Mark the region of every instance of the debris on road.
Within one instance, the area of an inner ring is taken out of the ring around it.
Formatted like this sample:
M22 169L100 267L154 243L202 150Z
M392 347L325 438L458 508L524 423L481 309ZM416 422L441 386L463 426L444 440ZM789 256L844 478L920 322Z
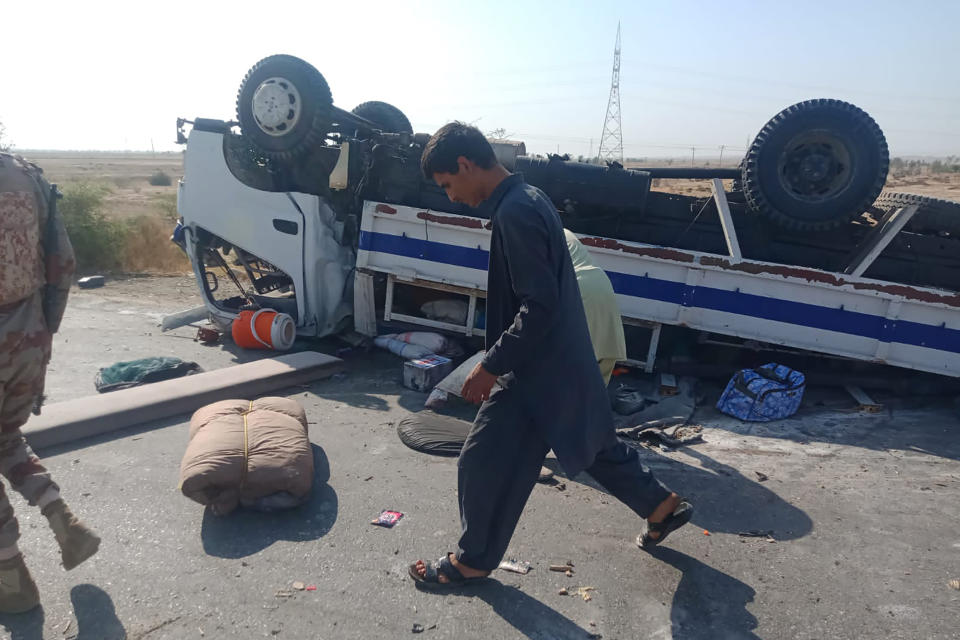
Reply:
M316 585L307 585L305 589L307 591L316 591L317 589Z
M584 601L587 602L592 601L592 597L589 592L597 590L592 586L583 586L577 588L577 595L581 596Z
M197 329L197 334L194 340L209 345L218 343L220 341L221 335L215 328L200 326Z
M558 595L560 595L565 596L569 594L568 590L565 588L560 588L558 591Z
M763 482L767 481L770 477L766 474L758 471L753 472L756 474L759 482Z
M956 590L960 590L960 580L956 579L948 581L948 586Z
M685 445L702 440L703 427L699 425L686 425L687 418L682 416L673 416L671 417L651 420L630 428L617 429L618 436L639 440L656 441L669 446L676 447Z
M298 581L294 581L291 585L293 589L300 591L304 590L306 585L302 582Z
M530 562L512 560L505 560L501 562L498 568L507 571L524 575L530 572L531 568Z
M276 592L275 595L276 598L289 598L295 595L293 591L286 589L281 589Z
M767 542L773 543L777 541L773 536L773 530L751 530L749 531L742 531L737 534L742 538L765 538Z
M186 361L173 357L146 357L138 360L119 362L99 370L95 377L94 385L98 392L103 393L185 376L202 371L201 367L196 362Z
M384 510L383 509L377 519L371 521L371 524L388 528L392 527L400 521L404 514L398 511Z
M573 569L573 565L569 564L561 564L559 565L550 565L548 570L555 572L560 572L562 573L574 570Z
M105 285L105 278L101 275L94 275L80 278L77 283L80 288L87 289L99 288Z
M709 531L705 529L703 531L703 535L705 536L709 536L711 535Z
M421 633L424 631L424 627L420 624L418 623L414 623L412 627L412 633Z

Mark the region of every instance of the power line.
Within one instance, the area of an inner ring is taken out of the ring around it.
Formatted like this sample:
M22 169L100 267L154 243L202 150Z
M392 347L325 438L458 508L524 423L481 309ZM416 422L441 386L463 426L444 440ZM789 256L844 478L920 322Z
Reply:
M598 160L605 160L609 161L616 160L623 163L623 145L621 123L621 116L619 88L621 47L620 24L618 23L610 93L598 154Z

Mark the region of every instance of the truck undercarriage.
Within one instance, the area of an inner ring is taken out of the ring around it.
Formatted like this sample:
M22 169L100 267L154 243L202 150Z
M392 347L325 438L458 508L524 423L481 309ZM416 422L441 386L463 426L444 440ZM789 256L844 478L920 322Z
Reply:
M765 125L738 169L636 169L572 162L564 156L528 157L522 142L492 141L501 162L550 196L565 227L580 235L613 280L626 321L680 326L960 377L960 204L882 191L889 159L881 130L866 112L837 100L811 100L787 108ZM420 176L419 159L429 135L414 134L405 116L389 104L369 101L350 113L334 107L323 77L303 60L275 55L255 65L240 88L237 122L196 119L188 139L179 120L180 139L187 144L185 176L180 188L181 242L190 256L210 313L225 324L243 306L266 306L290 313L302 335L328 335L348 327L351 319L368 333L377 330L371 309L390 321L398 282L418 291L406 294L410 305L438 293L464 295L472 319L484 296L488 224L486 212L450 202L437 186ZM694 197L654 191L653 180L712 179L714 197ZM222 278L234 279L237 271L251 284L233 283L241 295L223 296ZM483 331L468 320L456 328L468 334ZM792 317L808 318L801 324L810 335L798 335Z

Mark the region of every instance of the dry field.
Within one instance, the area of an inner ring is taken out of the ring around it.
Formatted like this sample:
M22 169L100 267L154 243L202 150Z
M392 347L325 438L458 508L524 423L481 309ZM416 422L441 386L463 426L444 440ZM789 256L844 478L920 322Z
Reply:
M62 186L79 182L92 182L104 185L110 191L104 202L104 214L114 218L134 218L145 215L154 216L175 212L177 182L183 175L182 153L102 153L57 151L53 152L35 152L24 155L43 168L47 179ZM162 171L171 177L172 186L151 186L147 179L157 171Z
M177 182L183 175L183 153L112 153L51 151L24 153L26 157L42 167L47 179L68 191L72 185L83 183L100 185L105 190L101 210L105 217L132 225L134 232L128 234L119 262L123 271L131 273L176 274L185 273L190 270L189 262L180 250L168 240L176 219ZM150 176L160 170L171 178L171 186L154 186L149 183Z

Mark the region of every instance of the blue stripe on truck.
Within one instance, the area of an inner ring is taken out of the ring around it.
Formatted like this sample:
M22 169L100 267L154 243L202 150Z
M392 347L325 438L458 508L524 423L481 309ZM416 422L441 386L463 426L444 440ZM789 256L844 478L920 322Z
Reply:
M890 321L883 317L864 313L703 286L693 287L680 282L607 271L615 292L622 295L729 313L874 339L879 341L917 346L960 354L960 330L901 320ZM374 232L360 231L359 249L396 255L487 271L489 254L486 250Z

